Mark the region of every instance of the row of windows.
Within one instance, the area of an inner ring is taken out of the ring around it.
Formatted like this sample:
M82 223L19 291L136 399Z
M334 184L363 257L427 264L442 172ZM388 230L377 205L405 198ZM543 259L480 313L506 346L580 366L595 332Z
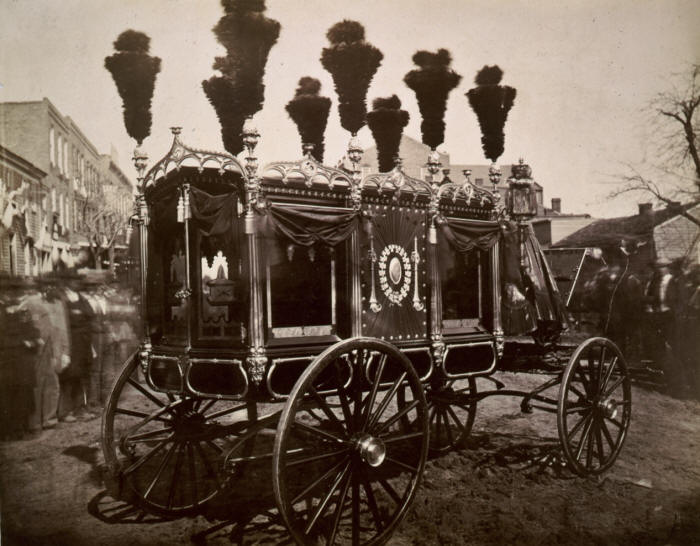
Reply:
M84 182L89 193L95 193L98 187L99 181L99 170L85 158L75 146L70 145L70 157L68 151L68 139L62 134L56 134L56 131L52 125L49 130L49 154L50 164L58 168L60 173L67 177L74 176Z

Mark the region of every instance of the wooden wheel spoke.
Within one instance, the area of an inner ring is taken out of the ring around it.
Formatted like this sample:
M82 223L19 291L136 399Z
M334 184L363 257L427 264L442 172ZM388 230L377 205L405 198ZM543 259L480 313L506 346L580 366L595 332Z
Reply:
M623 426L623 424L615 419L610 417L605 416L605 420L608 421L613 424L619 429L622 430Z
M604 464L605 459L604 452L602 436L600 420L598 419L596 430L595 438L596 444L597 454L600 466Z
M328 469L319 477L312 482L300 493L290 502L292 506L296 504L301 500L307 495L321 483L325 481L336 472L345 464L348 462L349 458L346 457L342 460L334 464Z
M451 427L449 421L447 411L443 412L443 421L445 426L448 445L454 445L454 438Z
M605 357L607 346L604 345L601 350L601 355L598 370L596 384L599 391L601 387L603 379L603 370L605 367Z
M394 436L388 437L385 435L379 435L383 442L386 444L404 441L420 437L421 437L425 434L421 431L422 432L416 432L404 434L398 436Z
M323 412L335 426L339 428L341 431L346 432L346 426L338 418L332 410L326 401L318 392L312 385L310 391L315 400L318 402Z
M362 482L362 486L365 491L365 494L367 498L367 503L370 509L370 512L374 521L376 529L381 532L383 528L383 524L381 516L372 488L371 484L367 478L363 476Z
M167 451L160 464L157 470L153 479L144 493L144 498L148 498L163 473L175 450L179 444L174 442L168 451Z
M401 505L401 499L392 486L384 479L379 479L378 482L389 496L392 498L397 505Z
M582 454L584 448L587 443L588 439L592 426L593 418L592 420L593 415L591 413L587 418L587 422L583 429L580 441L576 453L575 458L578 462Z
M224 453L224 449L212 441L210 440L205 440L206 444L216 451L220 454Z
M216 404L219 400L217 399L209 399L202 407L202 400L200 400L196 403L195 408L199 413L204 414Z
M196 469L193 446L191 442L188 442L186 446L187 448L187 456L189 464L189 472L191 481L193 497L193 504L198 506L199 502Z
M600 389L601 392L606 390L609 381L617 365L618 359L616 355L610 363L605 373Z
M284 464L288 467L295 466L302 464L305 464L338 456L343 454L347 454L349 450L345 449L343 450L335 451L323 454L318 454L291 461L288 461ZM268 454L267 457L271 457L271 454Z
M114 411L116 414L120 414L135 417L144 418L148 418L149 414L139 411L116 407ZM156 417L153 419L165 422L170 422L170 419L165 418L161 417Z
M325 510L332 496L348 474L351 464L350 460L347 460L345 467L336 477L330 488L317 507L316 512L310 520L307 525L304 532L308 535L318 520Z
M359 546L360 542L360 499L359 484L357 474L353 473L351 478L352 486L352 542L353 546Z
M587 444L586 451L586 468L592 468L594 445L594 441L596 425L596 421L594 418L591 423L591 430L589 431Z
M414 409L419 405L419 401L415 400L410 404L403 408L383 423L376 429L375 433L379 434L391 426L405 415Z
M326 544L330 546L335 542L335 539L341 518L351 480L351 476L347 475L342 485L336 506L332 528Z
M163 401L159 399L145 388L136 380L131 377L130 376L127 380L128 383L135 388L155 404L160 407L167 407L168 405Z
M361 427L361 431L366 431L368 426L371 414L376 398L381 379L388 356L387 354L382 354L379 364L377 366L376 376L373 381L372 388L367 400L365 410L363 421Z
M589 413L581 417L581 418L567 434L568 441L571 442L573 438L580 428L592 417L592 413Z
M207 475L211 476L219 485L219 478L213 467L207 457L204 451L199 442L194 444L194 445L197 452L202 460L204 464Z
M352 422L352 414L349 403L346 390L343 384L342 378L340 374L340 367L338 364L339 360L335 360L334 362L336 370L336 375L338 383L338 396L340 404L344 419L348 427Z
M579 397L579 399L588 400L588 395L580 392L573 384L570 384L568 389Z
M155 430L138 434L132 435L127 434L123 440L130 444L133 443L137 443L147 441L152 441L161 435L168 432L172 432L173 428L171 427L166 427Z
M586 377L581 365L576 368L576 373L578 376L580 381L583 386L586 393L587 400L591 395L591 387L589 381ZM570 388L573 386L572 384Z
M167 501L167 507L170 508L172 507L175 496L175 492L177 488L177 485L180 479L180 469L182 462L182 452L184 451L184 447L178 449L170 488Z
M414 473L418 473L418 468L410 465L404 462L394 458L387 455L385 458L385 461L390 462L410 472Z
M375 426L382 416L392 399L397 393L398 389L405 379L408 373L404 371L395 381L390 390L385 395L377 410L371 418L366 429L370 429ZM415 399L413 403L416 403Z
M459 429L461 434L467 434L465 425L459 418L451 406L447 406L447 411Z
M600 427L602 431L604 436L610 447L611 451L614 451L615 446L615 442L612 437L605 423L605 419L601 420Z
M237 406L234 406L230 408L226 408L205 416L206 420L211 420L216 419L225 415L233 413L247 407L246 405L241 405Z
M292 425L296 430L305 432L312 435L322 438L325 440L336 443L345 444L348 442L344 439L339 437L326 431L306 424L299 421L294 421Z
M173 435L171 435L167 438L162 440L155 446L127 468L122 472L125 476L130 474L136 470L145 463L149 460L158 452L169 442Z
M610 396L620 385L622 385L625 380L626 379L624 375L619 376L615 381L603 394L604 397Z

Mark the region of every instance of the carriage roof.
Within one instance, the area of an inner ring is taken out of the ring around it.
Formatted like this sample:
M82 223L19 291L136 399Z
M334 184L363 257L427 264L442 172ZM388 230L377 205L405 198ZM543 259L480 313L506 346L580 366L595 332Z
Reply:
M184 167L196 168L199 173L215 171L220 176L220 181L234 186L243 194L248 184L257 184L268 194L290 195L322 201L326 198L335 201L344 198L351 198L356 191L363 202L387 199L408 205L419 205L446 214L492 220L496 214L497 196L466 179L460 183L452 182L447 178L440 182L433 183L411 177L404 173L399 166L387 173L375 173L360 177L344 169L329 167L318 162L310 154L297 161L279 161L266 164L256 177L256 158L247 158L245 163L229 153L204 150L190 147L179 139L179 128L175 128L173 143L168 153L153 166L143 178L142 190L150 194ZM228 173L235 175L231 177L223 177Z

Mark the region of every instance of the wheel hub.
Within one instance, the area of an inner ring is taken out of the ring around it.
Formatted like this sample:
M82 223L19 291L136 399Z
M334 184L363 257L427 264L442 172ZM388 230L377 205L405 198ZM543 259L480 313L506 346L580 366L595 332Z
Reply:
M183 413L178 416L175 422L175 433L179 436L190 436L202 433L206 427L205 419L202 414L195 412L188 411Z
M364 461L372 467L377 467L382 464L386 456L386 447L384 443L380 438L374 437L368 434L364 434L357 439L356 448Z
M598 405L600 409L606 417L612 419L617 416L619 404L616 400L611 398L606 398L608 399L601 400Z

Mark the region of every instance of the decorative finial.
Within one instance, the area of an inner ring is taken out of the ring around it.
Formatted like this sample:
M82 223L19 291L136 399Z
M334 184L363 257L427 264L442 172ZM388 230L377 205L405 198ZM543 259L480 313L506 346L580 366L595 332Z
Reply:
M176 137L181 134L182 128L183 127L177 126L172 126L174 127L170 127L171 133Z
M308 158L311 158L313 154L314 148L315 147L313 143L303 143L302 146L303 151L303 155Z
M243 144L246 150L247 154L245 159L246 163L246 170L249 177L254 176L257 170L257 159L255 156L254 152L259 140L260 135L251 118L250 117L244 122L241 135Z

